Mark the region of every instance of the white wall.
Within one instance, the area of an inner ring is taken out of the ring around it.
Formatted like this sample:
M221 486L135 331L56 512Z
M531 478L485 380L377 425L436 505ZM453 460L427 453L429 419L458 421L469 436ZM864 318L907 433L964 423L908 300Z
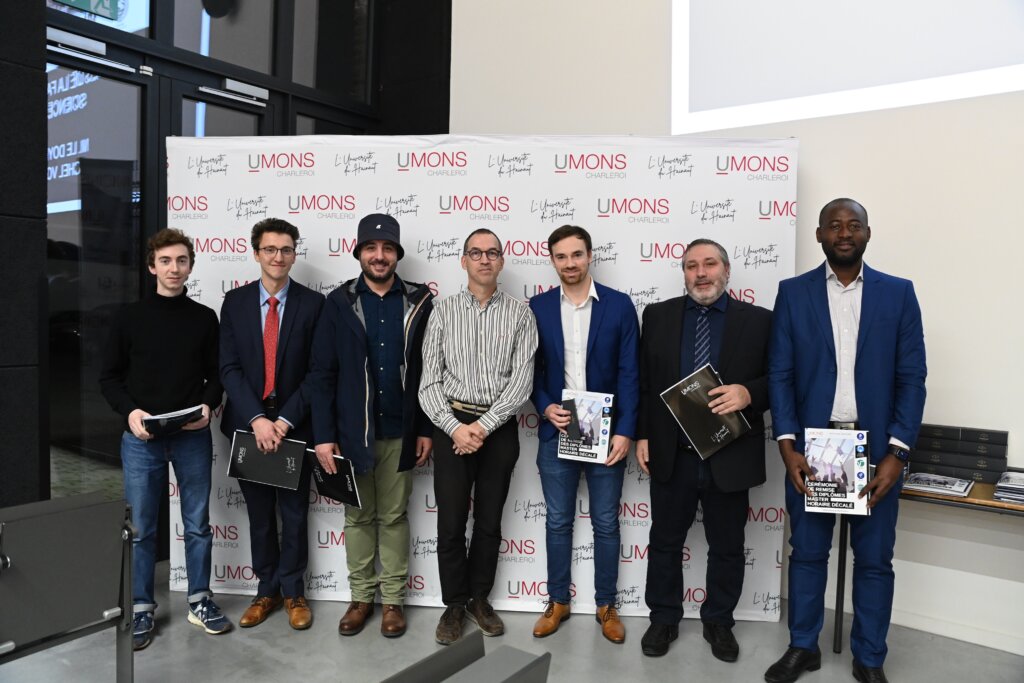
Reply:
M874 234L865 259L874 267L914 279L923 310L929 362L927 421L1010 430L1010 465L1024 466L1024 411L1019 397L1024 386L1024 363L1017 358L1024 341L1024 321L1018 296L1020 254L1024 253L1024 234L1014 201L1024 186L1023 92L924 106L715 132L711 136L800 138L799 195L803 209L798 220L797 271L809 270L823 259L813 234L818 207L836 195L853 196L867 206ZM669 134L670 0L644 0L633 3L585 0L499 2L456 0L453 4L451 132ZM1024 654L1024 519L904 501L898 529L894 623Z

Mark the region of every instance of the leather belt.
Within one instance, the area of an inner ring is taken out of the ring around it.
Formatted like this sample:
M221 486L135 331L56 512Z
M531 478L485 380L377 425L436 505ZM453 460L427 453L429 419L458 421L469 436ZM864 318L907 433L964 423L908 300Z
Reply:
M451 407L456 410L477 416L481 416L487 413L491 406L482 406L455 400L449 400L448 402Z
M842 422L840 421L830 421L829 426L830 429L848 430L855 430L859 429L857 422L853 421Z

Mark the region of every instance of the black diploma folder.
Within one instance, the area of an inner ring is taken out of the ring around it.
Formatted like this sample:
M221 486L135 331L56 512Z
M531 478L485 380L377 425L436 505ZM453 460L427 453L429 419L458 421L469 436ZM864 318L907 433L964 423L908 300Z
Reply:
M716 415L707 407L712 398L708 393L710 390L723 385L718 373L709 363L662 392L661 397L688 439L702 459L706 459L751 429L745 416L739 411L724 415Z
M361 509L361 501L355 479L354 468L351 461L338 455L333 456L337 470L336 474L329 474L323 470L314 452L311 450L306 452L312 469L312 478L320 495L342 503Z
M291 439L282 439L277 452L265 453L258 448L254 433L242 430L236 430L232 442L229 464L227 474L232 477L291 490L298 490L306 449L306 442Z

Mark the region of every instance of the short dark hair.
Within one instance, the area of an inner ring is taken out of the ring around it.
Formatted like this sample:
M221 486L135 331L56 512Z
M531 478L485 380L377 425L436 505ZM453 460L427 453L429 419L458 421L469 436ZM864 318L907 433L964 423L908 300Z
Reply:
M251 241L253 250L257 250L261 241L262 236L268 232L283 234L289 235L297 246L299 239L299 231L297 227L282 219L272 217L261 220L253 226L251 234Z
M555 229L548 238L548 247L549 251L560 241L570 237L577 237L583 240L588 253L592 252L592 239L590 234L582 227L567 224Z
M824 205L819 213L818 227L823 227L822 225L826 213L837 205L846 204L851 204L859 208L863 215L864 219L864 224L868 226L868 216L867 211L861 203L851 198L837 198L830 201Z
M468 249L468 245L471 238L479 234L488 234L494 237L498 243L499 251L503 251L501 245L500 239L492 230L485 228L478 228L470 233L465 240L463 250L464 254Z
M195 257L195 253L192 240L181 230L173 228L166 228L159 231L149 238L147 245L147 262L150 267L155 267L155 252L163 248L180 244L186 246L189 258L190 268L194 267Z
M685 254L684 252L683 262L685 265L686 256L692 247L703 245L713 246L718 250L723 263L726 267L730 267L729 257L727 252L722 245L713 240L705 238L699 238L692 241L687 245Z

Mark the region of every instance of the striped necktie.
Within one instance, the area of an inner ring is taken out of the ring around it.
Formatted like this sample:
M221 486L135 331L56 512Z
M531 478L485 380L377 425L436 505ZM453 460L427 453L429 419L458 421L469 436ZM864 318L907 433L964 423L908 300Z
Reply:
M699 369L710 362L710 352L711 346L709 316L708 317L709 308L704 306L697 306L698 315L696 325L696 332L694 350L694 371Z

